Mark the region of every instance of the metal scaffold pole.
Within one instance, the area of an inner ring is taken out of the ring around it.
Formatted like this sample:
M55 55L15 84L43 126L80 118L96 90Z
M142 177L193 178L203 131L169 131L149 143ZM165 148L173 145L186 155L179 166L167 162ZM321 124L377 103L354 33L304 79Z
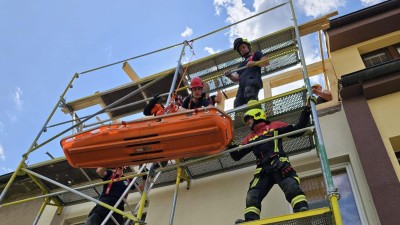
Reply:
M79 75L78 74L74 74L70 81L64 90L58 101L51 112L46 121L37 135L31 145L27 152L23 155L21 160L17 167L17 168L14 172L0 196L0 203L3 201L8 190L14 181L21 169L24 165L26 160L27 160L30 153L36 149L37 149L37 142L42 134L46 129L46 127L52 117L62 101L67 92L72 85L75 79L79 77Z
M166 104L168 105L170 101L172 93L174 90L176 82L179 72L181 65L181 61L184 54L184 51L187 44L188 46L188 42L186 41L185 41L180 54L177 64L174 74L173 80L171 85L169 93Z
M315 136L316 142L317 152L319 156L322 171L329 199L331 203L335 224L338 225L342 224L342 221L340 211L338 205L339 194L337 190L334 185L326 151L323 139L317 112L316 105L317 104L310 100L310 104L312 111L312 115L315 127L314 138ZM294 9L292 0L289 0L296 37L298 44L301 63L302 72L304 81L308 92L308 96L311 96L312 94L311 86L309 78L303 50L301 42L301 38Z
M175 213L177 197L178 195L180 181L182 173L182 168L179 166L177 169L177 174L176 183L172 206L171 212L169 225L172 225L173 223ZM179 165L179 161L178 160L177 165Z

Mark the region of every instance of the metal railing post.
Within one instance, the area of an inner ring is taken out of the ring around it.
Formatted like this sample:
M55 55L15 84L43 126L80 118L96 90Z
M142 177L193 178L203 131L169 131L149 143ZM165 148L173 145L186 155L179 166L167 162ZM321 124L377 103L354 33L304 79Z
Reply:
M320 159L321 167L329 199L334 198L333 200L335 201L339 195L337 190L334 186L331 172L322 134L319 121L317 112L316 105L313 101L310 101L310 105L312 110L312 116L314 121L315 129L314 136L316 140L316 145L318 154ZM301 41L300 34L295 13L292 0L289 0L291 12L295 30L296 37L298 44L301 63L303 77L307 90L309 96L313 95L312 94L311 85L309 80L308 73ZM341 223L341 219L340 212L341 211L334 209L339 207L332 207L333 212L335 220L340 220L335 223Z

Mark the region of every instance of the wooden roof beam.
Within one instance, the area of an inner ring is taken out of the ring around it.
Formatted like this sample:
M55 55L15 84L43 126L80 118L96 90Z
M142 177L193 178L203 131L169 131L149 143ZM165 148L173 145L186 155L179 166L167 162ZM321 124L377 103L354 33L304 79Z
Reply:
M122 68L125 72L131 79L134 83L141 81L138 75L133 69L128 62L124 62ZM144 99L146 99L148 98L145 92L143 91L141 91L141 93ZM138 87L139 88L141 88L141 84L139 82ZM150 102L146 101L148 105L148 103Z

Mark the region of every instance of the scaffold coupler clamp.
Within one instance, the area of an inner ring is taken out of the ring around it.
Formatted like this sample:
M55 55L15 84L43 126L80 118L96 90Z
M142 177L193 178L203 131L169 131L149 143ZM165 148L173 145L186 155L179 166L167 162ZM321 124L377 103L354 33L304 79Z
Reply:
M334 187L332 189L331 187L328 191L328 197L330 200L331 196L336 196L339 201L341 196L338 190L338 188Z

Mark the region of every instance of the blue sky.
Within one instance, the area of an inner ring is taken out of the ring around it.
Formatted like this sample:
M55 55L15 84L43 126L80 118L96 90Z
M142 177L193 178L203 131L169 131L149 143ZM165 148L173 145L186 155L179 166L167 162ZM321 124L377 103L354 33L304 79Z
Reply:
M156 50L195 38L282 3L282 0L223 0L183 1L172 0L138 1L121 0L117 1L91 0L84 1L76 0L61 1L39 0L0 0L0 69L1 73L0 92L0 175L14 171L24 154L29 148L68 83L74 74ZM194 56L187 50L183 61L196 60L214 53L231 48L232 40L239 36L255 39L291 25L290 8L286 5L279 9L194 42ZM87 96L95 92L110 89L130 81L119 65L82 75L76 81L66 97L68 101ZM341 16L380 2L382 0L294 0L295 8L299 24L306 22L333 11L338 11ZM175 67L182 47L178 47L128 62L139 75L143 77ZM31 153L27 161L28 165L50 159L45 153L49 152L56 157L64 156L58 139ZM307 63L311 63L320 59L316 37L311 35L302 39ZM49 124L61 122L71 118L58 110ZM50 129L37 142L41 143L54 134L58 129Z

